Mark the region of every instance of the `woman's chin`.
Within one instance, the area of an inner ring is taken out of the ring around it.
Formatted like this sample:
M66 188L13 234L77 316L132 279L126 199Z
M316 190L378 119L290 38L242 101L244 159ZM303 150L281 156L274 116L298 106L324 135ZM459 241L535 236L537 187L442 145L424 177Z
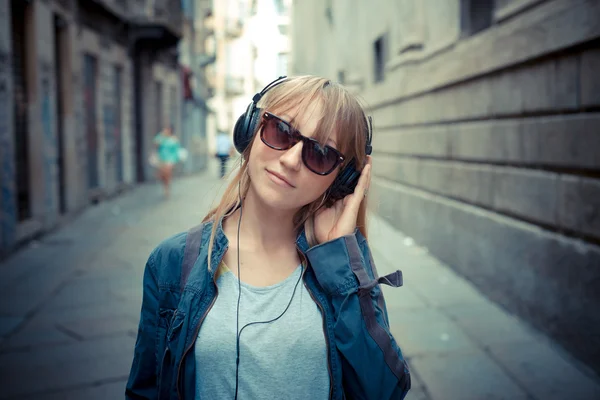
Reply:
M309 202L308 200L304 201L300 197L301 192L296 187L291 191L273 184L269 181L261 182L252 189L254 189L258 199L264 204L275 211L297 211Z
M283 211L288 211L297 210L303 206L296 203L298 199L297 199L292 196L277 191L271 190L266 190L259 196L265 205L274 210Z

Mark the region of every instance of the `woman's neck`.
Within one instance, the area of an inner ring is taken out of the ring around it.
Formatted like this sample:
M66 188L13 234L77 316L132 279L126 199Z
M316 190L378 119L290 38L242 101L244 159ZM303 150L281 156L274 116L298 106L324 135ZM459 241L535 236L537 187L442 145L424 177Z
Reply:
M258 200L252 190L249 190L243 202L240 232L243 243L239 243L243 247L248 247L254 249L255 251L278 252L287 247L295 244L296 234L294 227L293 220L296 210L274 210ZM237 227L240 216L240 209L237 209L227 220L224 227L226 234L231 239L237 239Z

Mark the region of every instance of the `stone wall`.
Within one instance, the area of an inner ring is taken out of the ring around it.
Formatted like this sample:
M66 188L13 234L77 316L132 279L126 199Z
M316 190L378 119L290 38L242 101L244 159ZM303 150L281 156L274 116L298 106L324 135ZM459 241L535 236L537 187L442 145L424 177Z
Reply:
M315 0L294 3L293 72L312 73L343 80L363 97L374 118L374 162L371 208L433 253L476 284L485 294L561 341L566 347L593 366L600 366L600 290L600 129L600 3L596 1L555 1L503 0L486 15L475 15L470 25L464 13L469 1L447 0L441 10L439 3L373 0L367 5L353 0L349 10L336 0L327 4ZM383 68L379 67L374 50L375 40L384 38ZM475 25L490 17L492 25L474 33ZM317 47L309 38L324 38Z

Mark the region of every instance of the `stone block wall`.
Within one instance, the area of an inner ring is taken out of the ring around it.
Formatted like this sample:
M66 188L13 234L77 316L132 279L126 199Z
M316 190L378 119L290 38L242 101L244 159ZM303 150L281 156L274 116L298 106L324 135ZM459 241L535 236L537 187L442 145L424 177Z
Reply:
M600 366L600 290L600 140L600 24L600 2L587 0L555 1L503 0L490 12L491 26L475 33L465 31L460 8L470 5L468 1L446 1L444 14L428 2L412 3L378 0L369 3L351 2L359 22L347 27L336 16L349 13L338 0L331 2L330 9L314 0L294 5L293 68L295 73L311 73L330 77L355 76L352 82L370 110L375 123L371 208L476 284L484 294L556 338L581 359L593 366ZM335 42L338 29L353 52L338 54L338 49L314 47L304 35L324 36L323 43ZM383 70L379 67L373 44L384 37ZM418 15L422 23L398 24L408 15ZM302 29L313 14L312 27Z

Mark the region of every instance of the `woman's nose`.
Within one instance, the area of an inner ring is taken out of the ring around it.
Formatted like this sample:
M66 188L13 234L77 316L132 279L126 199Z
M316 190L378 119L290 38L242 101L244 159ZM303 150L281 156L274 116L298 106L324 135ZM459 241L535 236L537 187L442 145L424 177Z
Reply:
M302 162L302 149L303 143L301 140L289 149L284 152L280 158L280 162L286 167L292 170L299 170Z

